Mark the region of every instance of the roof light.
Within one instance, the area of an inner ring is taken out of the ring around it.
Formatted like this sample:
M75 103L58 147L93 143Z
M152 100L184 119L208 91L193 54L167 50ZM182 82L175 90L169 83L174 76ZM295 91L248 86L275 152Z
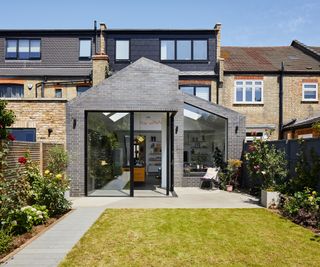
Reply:
M129 114L130 113L116 113L112 115L109 117L113 122L115 122L119 120Z
M194 120L197 120L202 116L199 114L186 109L184 109L184 116L185 116Z

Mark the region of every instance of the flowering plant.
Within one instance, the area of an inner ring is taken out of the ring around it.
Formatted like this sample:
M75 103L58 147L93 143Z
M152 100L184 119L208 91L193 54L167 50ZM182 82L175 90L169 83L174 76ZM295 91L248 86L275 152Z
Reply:
M239 175L239 171L242 165L242 161L237 159L231 159L227 161L227 166L224 171L220 173L220 185L224 190L226 187L226 185L233 185L233 186L237 185L237 180Z
M27 162L27 158L25 157L19 157L18 160L19 163L22 164L26 164Z
M272 191L279 190L288 174L287 167L287 162L284 152L276 149L273 145L268 144L266 141L255 139L248 149L248 153L245 153L245 158L249 172L252 178L258 178L262 183L261 188L268 191Z

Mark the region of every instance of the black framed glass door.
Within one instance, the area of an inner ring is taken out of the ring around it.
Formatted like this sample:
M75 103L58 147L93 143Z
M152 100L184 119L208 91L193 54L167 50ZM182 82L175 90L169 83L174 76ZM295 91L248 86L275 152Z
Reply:
M86 133L85 156L86 175L85 180L87 196L134 196L136 190L140 190L145 187L148 190L153 191L150 187L150 181L156 181L158 187L165 190L165 194L169 196L169 191L173 191L173 118L174 114L167 112L136 112L86 111Z

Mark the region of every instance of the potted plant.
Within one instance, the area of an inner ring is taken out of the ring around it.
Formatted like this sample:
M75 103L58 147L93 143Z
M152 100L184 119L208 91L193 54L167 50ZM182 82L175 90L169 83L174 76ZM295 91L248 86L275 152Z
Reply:
M284 152L275 148L275 146L269 144L265 141L261 140L254 140L252 144L250 144L248 151L245 155L246 163L249 173L251 177L257 179L261 184L261 202L262 206L269 208L278 206L280 201L280 197L279 188L283 185L288 173L287 168L287 161Z
M227 166L224 171L221 175L222 176L221 179L225 185L222 186L225 187L228 192L232 192L234 188L234 187L237 183L237 180L239 175L239 171L242 164L242 161L237 159L232 159L228 160Z

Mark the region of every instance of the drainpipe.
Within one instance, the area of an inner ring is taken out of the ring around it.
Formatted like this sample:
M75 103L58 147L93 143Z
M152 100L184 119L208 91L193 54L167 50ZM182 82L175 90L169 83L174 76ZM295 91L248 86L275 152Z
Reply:
M282 62L281 65L280 75L279 86L279 136L278 134L279 139L283 139L283 93L284 75L284 62Z
M95 49L94 54L97 54L97 22L98 21L94 20L94 35L95 33L94 38L94 47Z

